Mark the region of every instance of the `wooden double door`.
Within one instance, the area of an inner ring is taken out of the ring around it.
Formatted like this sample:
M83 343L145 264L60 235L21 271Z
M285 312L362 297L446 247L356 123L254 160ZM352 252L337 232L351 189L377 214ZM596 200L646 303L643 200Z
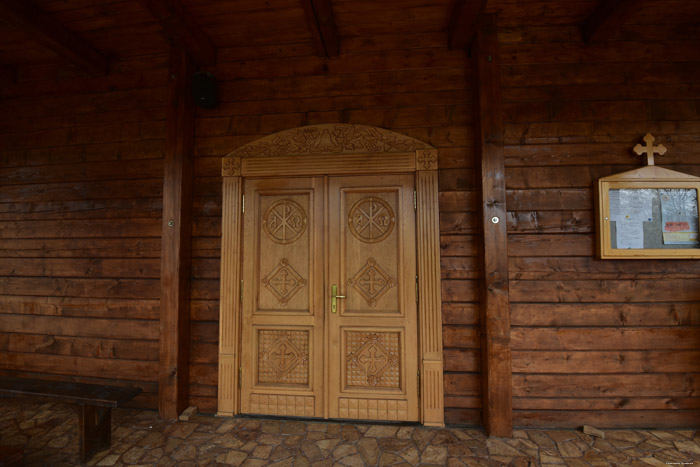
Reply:
M329 418L415 421L419 419L415 238L414 179L412 175L314 177L283 179L244 179L245 203L243 229L241 376L241 413Z

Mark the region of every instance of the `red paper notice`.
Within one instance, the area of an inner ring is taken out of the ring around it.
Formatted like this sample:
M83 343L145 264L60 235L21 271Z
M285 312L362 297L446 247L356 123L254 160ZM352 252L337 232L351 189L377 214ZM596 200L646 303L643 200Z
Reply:
M667 232L675 232L686 231L690 230L690 227L688 222L666 222L665 224L664 231Z

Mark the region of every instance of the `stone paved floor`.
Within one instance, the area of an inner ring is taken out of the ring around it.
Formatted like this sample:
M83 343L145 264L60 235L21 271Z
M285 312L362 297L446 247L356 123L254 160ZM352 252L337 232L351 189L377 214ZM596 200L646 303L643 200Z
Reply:
M700 430L605 430L605 438L592 437L575 430L516 430L513 439L487 438L481 429L450 428L442 429L406 426L306 422L240 418L235 419L198 415L187 422L160 421L155 412L116 408L113 412L113 440L111 448L97 454L88 465L109 466L115 465L182 466L208 465L281 466L379 465L516 466L633 466L700 465ZM77 417L72 409L64 404L0 398L0 446L15 446L24 449L23 465L78 466Z

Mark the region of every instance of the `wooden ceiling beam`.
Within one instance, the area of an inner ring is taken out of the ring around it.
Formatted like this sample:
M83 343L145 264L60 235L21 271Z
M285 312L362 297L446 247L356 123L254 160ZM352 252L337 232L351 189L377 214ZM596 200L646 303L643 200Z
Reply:
M334 19L330 0L300 0L304 9L309 29L312 35L317 54L322 57L333 57L339 55L340 43L340 38L338 34Z
M455 0L452 7L450 15L450 23L448 29L448 45L450 49L463 49L468 48L475 35L476 31L478 17L482 13L488 0Z
M610 40L620 29L642 0L601 0L597 8L585 21L582 27L584 40L589 43L593 42Z
M47 47L64 59L96 76L105 75L108 70L108 60L105 56L76 34L67 28L41 9L32 0L1 0L0 5L0 15L9 22L25 32L33 39Z
M138 0L141 4L160 24L164 31L167 40L172 44L185 50L199 66L207 66L216 64L217 49L215 45L209 37L185 10L179 0Z

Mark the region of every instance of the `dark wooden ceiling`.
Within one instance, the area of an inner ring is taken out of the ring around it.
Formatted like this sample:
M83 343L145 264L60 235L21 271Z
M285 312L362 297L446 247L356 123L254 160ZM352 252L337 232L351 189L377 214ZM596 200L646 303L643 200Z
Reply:
M178 3L171 0L31 0L44 14L74 36L70 40L81 41L107 60L166 54L171 42L180 40L187 29L199 29L190 42L200 40L209 41L217 55L236 60L253 59L282 46L288 50L315 51L320 55L334 56L334 39L342 53L358 48L366 50L376 41L381 41L392 35L410 36L431 46L466 47L471 35L470 29L480 12L499 13L499 26L507 28L516 26L545 27L556 25L575 25L583 31L592 28L593 33L581 37L606 40L620 34L620 24L643 26L647 24L685 25L698 23L700 16L700 2L684 0L342 0L183 0ZM64 63L76 67L76 61L57 51L41 33L46 26L41 21L33 25L20 22L0 6L0 76L7 76L8 71L49 63ZM330 41L330 51L319 43L319 34L322 40ZM15 2L26 4L30 0L2 0L9 5ZM331 17L324 13L324 9L333 8ZM315 31L313 18L308 15L317 13ZM202 65L212 64L204 57Z

